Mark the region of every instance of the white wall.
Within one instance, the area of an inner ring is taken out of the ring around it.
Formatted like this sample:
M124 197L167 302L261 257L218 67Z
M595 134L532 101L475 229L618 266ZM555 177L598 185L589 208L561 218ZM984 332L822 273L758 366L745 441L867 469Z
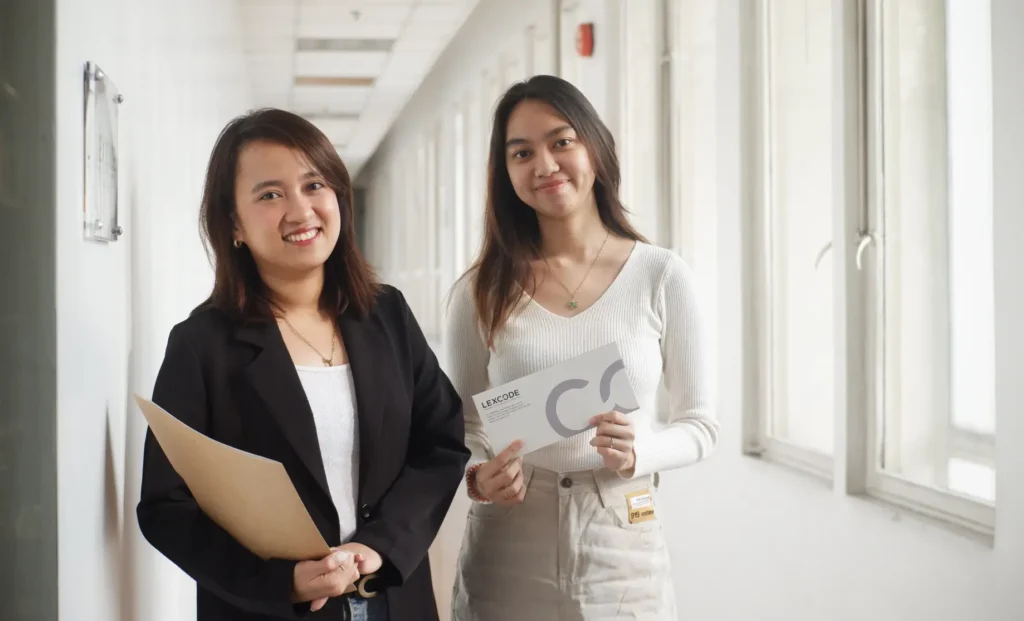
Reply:
M209 266L200 246L197 215L206 160L218 131L232 116L245 111L249 101L237 2L194 0L173 3L156 0L59 0L57 4L57 243L59 599L60 621L188 619L194 617L194 585L143 541L133 515L138 492L144 422L134 405L128 407L129 391L150 394L169 328L205 297L211 283ZM83 167L83 64L90 60L99 63L125 96L120 119L121 222L126 234L116 244L99 244L82 241Z
M1024 385L1021 381L1020 361L1024 346L1024 293L1020 285L1020 273L1024 266L1024 212L1020 208L1024 201L1024 125L1021 121L1021 112L1024 108L1024 72L1020 71L1020 60L1024 55L1024 42L1020 35L1024 30L1024 5L1014 0L991 0L992 30L993 136L994 258L997 443L997 491L998 503L996 519L997 546L996 569L1002 570L997 578L1000 597L1012 599L1017 618L1024 618L1024 590L1020 589L1024 568L1024 452L1019 449L1024 439Z
M1024 455L1017 447L1024 441L1024 392L1017 360L1024 349L1024 300L1016 274L1024 267L1024 216L1016 206L1024 203L1024 131L1018 121L1024 102L1024 75L1014 69L1024 55L1024 6L1014 0L992 0L995 163L994 195L998 482L997 534L994 548L867 500L843 496L819 482L741 454L744 404L738 389L743 385L742 244L739 233L746 200L740 138L745 122L739 111L748 93L741 89L741 7L747 0L718 0L716 15L708 15L707 3L673 2L674 26L684 35L676 55L679 101L673 139L673 178L654 181L669 188L672 198L667 215L660 205L638 205L641 225L671 229L668 243L698 266L716 322L720 415L724 427L719 451L708 463L665 475L666 505L681 619L834 621L1014 621L1024 617ZM387 278L400 279L405 268L424 258L415 247L397 249L396 231L418 205L399 180L416 175L414 155L421 136L467 92L486 98L480 70L494 62L496 45L548 11L548 2L484 2L480 5L402 115L359 182L371 191L371 258ZM650 73L629 76L630 95L613 99L630 57L587 59L584 71L563 63L562 73L582 86L616 133L653 125L636 115L651 113L642 100L653 81ZM657 7L655 2L629 0L627 14L615 0L580 0L574 19L594 16L599 56L610 38L633 54L651 55L652 47L628 43ZM460 495L433 550L438 594L444 611L464 521L465 501ZM629 157L627 189L653 170L632 160L654 150L639 134L616 135ZM486 150L478 135L465 152L470 177L481 172ZM467 219L482 208L482 185L469 180L466 192ZM423 295L412 300L419 317L436 317L435 298ZM562 23L563 46L571 46L572 24ZM612 29L609 16L628 17L621 29Z

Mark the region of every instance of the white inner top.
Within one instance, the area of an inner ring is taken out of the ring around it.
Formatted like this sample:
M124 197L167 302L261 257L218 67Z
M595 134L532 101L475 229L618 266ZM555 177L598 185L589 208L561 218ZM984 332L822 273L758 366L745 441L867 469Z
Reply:
M313 414L322 458L330 493L338 514L342 543L347 542L356 530L356 514L359 462L358 421L351 369L349 365L328 367L316 367L298 366L297 370Z

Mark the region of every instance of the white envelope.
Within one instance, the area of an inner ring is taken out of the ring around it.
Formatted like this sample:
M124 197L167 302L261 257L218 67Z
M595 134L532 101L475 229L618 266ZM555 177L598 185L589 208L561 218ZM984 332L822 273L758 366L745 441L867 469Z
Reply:
M617 345L613 342L576 357L492 389L474 395L474 403L493 449L499 453L515 440L522 440L524 444L521 454L526 454L590 429L589 419L598 414L614 410L627 414L638 409L637 399L630 383Z

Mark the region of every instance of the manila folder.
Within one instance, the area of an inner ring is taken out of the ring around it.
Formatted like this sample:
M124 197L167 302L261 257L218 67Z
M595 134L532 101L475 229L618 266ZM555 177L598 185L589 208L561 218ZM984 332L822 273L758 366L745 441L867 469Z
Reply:
M245 547L263 559L310 560L322 558L330 554L330 549L308 513L282 463L245 452L216 441L194 430L152 402L135 395L136 400L153 433L175 471L181 476L204 513Z

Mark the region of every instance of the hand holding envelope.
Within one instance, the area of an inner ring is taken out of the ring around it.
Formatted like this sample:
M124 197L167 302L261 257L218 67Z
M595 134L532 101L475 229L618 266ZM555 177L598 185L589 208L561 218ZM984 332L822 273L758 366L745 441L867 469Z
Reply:
M489 501L505 506L509 506L521 503L525 497L526 490L522 468L522 458L517 454L522 447L522 441L515 441L493 459L483 464L476 472L475 481L478 493Z
M596 446L611 449L602 452L608 466L625 467L632 458L633 426L626 415L639 407L617 346L614 342L474 396L475 405L492 446L505 448L517 440L522 440L522 453L528 453L597 427L600 441ZM596 417L603 414L599 422Z
M635 427L631 419L621 412L611 411L594 417L590 420L590 424L597 427L596 434L589 444L597 448L599 454L603 457L605 467L615 472L632 471L635 466L634 442L635 438Z

